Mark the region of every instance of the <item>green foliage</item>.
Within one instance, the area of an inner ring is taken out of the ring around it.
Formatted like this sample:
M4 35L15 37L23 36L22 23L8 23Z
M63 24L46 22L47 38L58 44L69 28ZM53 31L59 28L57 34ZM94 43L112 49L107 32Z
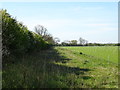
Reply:
M2 40L3 46L3 56L5 56L11 54L24 54L24 53L39 49L41 50L42 49L46 49L48 45L48 43L47 42L43 40L41 36L28 30L26 26L25 26L21 23L19 22L9 14L8 14L6 10L2 10L0 11L2 14L2 34L3 42Z
M77 40L71 40L70 43L72 45L77 45Z

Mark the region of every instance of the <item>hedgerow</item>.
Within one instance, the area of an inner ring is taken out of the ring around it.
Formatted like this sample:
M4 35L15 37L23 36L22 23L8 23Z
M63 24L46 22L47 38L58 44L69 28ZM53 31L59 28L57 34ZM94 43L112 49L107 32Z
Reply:
M7 12L6 10L0 10L0 13L2 13L2 49L3 57L11 54L22 54L30 52L36 50L40 50L47 49L49 45L49 43L43 40L43 38L39 35L31 31L29 31L27 27L21 23L19 22L8 13Z

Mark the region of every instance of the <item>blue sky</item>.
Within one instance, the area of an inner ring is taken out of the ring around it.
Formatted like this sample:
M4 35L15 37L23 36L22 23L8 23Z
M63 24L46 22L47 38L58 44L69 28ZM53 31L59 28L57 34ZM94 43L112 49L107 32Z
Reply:
M2 3L2 7L3 9L7 9L8 13L9 13L14 17L16 17L18 21L23 22L23 24L27 26L29 30L34 31L34 26L39 25L39 24L42 25L47 28L48 32L52 34L55 38L56 37L60 38L61 41L68 40L78 40L80 36L81 37L89 41L90 42L107 43L118 42L118 3L116 2L21 2L17 3L13 2L5 2L7 3Z

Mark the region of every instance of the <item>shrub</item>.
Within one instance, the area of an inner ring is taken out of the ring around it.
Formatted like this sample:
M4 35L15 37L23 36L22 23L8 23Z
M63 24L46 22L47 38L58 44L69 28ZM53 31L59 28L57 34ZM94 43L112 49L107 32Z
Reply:
M27 53L32 51L35 50L39 50L37 49L42 50L47 49L49 45L48 44L47 42L43 40L43 38L39 35L35 33L28 30L26 26L25 26L21 23L18 22L15 18L11 17L11 15L6 12L8 11L4 10L2 10L0 11L2 14L2 37L3 51L2 49L3 53L3 57L8 55L11 54L23 54L27 52Z

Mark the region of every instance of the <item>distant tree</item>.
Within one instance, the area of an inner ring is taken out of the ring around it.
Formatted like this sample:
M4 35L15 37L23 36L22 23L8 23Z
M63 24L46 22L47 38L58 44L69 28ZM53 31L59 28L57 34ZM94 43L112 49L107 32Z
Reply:
M66 40L60 43L64 46L65 46L70 44L70 41L68 40Z
M58 42L60 42L60 40L57 36L56 38L55 36L54 41L57 46Z
M63 41L68 44L70 44L70 41L68 40Z
M88 44L88 41L86 39L86 44Z
M77 45L77 40L71 40L70 43L72 45Z
M68 44L65 42L61 42L62 47L63 46L66 46Z
M47 30L44 26L40 25L36 25L38 26L34 26L36 27L34 28L36 33L43 37L47 35L48 35Z
M52 35L48 33L47 29L43 26L42 25L38 25L34 27L35 32L39 35L46 41L51 44L54 44L55 43Z
M83 44L83 40L80 36L79 41L80 45L82 45Z
M45 36L45 41L46 41L51 44L55 44L55 42L52 35L50 34L49 34Z
M88 41L80 37L79 40L80 45L85 45L89 42Z

